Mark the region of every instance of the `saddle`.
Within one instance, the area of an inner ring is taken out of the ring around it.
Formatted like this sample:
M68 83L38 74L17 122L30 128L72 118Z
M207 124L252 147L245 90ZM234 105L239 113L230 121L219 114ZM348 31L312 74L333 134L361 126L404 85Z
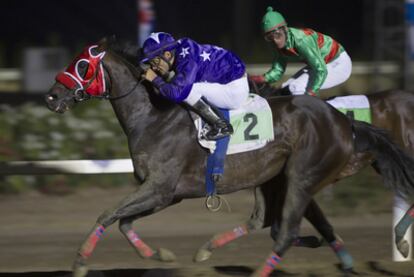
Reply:
M235 132L231 135L228 147L226 151L227 155L239 153L258 149L264 147L269 142L274 140L273 123L272 113L268 102L262 97L256 94L250 94L246 102L238 109L229 111L230 124L231 123ZM208 140L204 139L204 133L208 130L208 126L197 115L192 113L192 117L194 121L195 126L198 131L198 141L201 146L213 153L216 147L216 141Z

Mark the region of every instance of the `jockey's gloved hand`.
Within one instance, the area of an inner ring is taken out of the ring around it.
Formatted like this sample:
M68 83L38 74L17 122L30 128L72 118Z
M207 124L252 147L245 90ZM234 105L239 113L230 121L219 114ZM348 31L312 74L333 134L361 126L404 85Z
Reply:
M157 76L157 74L150 68L148 68L141 77L146 80L152 82Z
M314 91L310 90L308 90L308 92L307 90L305 94L308 95L317 97L318 96Z
M250 80L256 83L257 84L262 84L266 82L264 75L250 75L248 76L249 80Z

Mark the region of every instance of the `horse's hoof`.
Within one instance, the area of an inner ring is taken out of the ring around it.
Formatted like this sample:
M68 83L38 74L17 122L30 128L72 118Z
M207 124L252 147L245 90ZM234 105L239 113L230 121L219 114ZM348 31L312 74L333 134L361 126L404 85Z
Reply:
M171 251L167 249L163 248L159 248L155 254L154 254L153 258L154 258L160 261L165 262L172 262L176 261L176 257L175 254Z
M73 272L72 276L75 277L83 277L87 276L88 272L88 267L84 265L78 265L80 266L76 266L73 268Z
M212 253L210 250L204 248L200 248L202 249L199 249L194 257L194 262L202 262L207 260L211 257Z
M398 243L397 244L397 248L402 256L405 258L407 258L409 254L409 250L410 246L408 242L406 240L402 240Z

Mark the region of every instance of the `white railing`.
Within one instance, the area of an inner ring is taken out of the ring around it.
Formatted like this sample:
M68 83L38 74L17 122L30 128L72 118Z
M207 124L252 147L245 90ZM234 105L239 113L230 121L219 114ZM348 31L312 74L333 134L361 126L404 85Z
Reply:
M28 175L51 174L101 174L124 173L130 173L134 171L131 159L116 159L112 160L61 160L39 161L18 161L4 162L0 163L0 175Z

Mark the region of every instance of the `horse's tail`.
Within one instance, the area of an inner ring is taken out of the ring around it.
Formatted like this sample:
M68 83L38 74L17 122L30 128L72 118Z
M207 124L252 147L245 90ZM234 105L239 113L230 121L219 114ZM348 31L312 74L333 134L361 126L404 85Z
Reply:
M386 185L392 189L401 196L406 197L414 194L414 159L407 154L396 144L389 138L388 133L384 130L373 126L364 122L354 120L352 124L355 137L354 141L356 152L370 152L374 155L375 159L373 166L382 176Z

